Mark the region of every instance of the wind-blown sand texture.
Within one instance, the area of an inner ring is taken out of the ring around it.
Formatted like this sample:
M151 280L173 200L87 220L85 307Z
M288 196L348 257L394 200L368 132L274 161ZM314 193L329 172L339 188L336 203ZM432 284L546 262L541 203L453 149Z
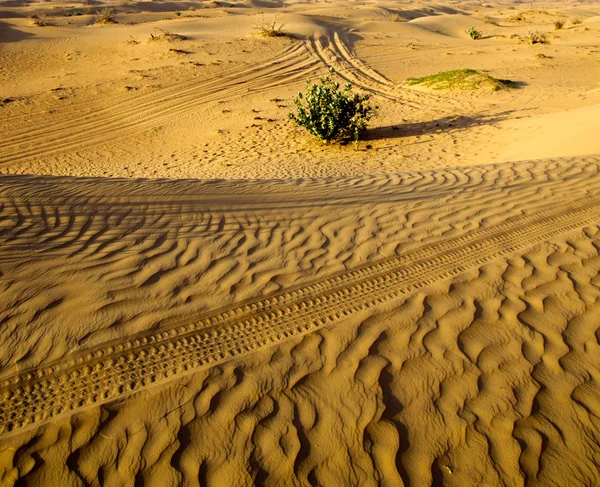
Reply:
M63 16L85 6L48 3L10 4L0 14L1 107L0 182L0 485L272 485L489 485L600 486L600 170L599 107L599 4L515 5L372 3L244 3L115 4L117 24L91 25L92 15ZM371 92L379 113L358 148L317 144L285 118L305 77L326 73L330 65L360 90ZM469 66L518 84L508 91L440 92L411 89L402 80ZM583 19L551 33L551 44L531 46L509 36L549 28L555 18ZM263 12L269 20L278 11L292 37L260 38L253 31ZM463 32L474 24L488 35L474 42ZM33 26L28 16L36 12L50 26ZM187 39L149 39L171 31Z

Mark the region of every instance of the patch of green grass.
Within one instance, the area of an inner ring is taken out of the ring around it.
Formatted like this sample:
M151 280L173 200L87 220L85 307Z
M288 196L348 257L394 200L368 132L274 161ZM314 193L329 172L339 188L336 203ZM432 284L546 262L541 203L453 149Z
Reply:
M508 80L500 80L483 73L470 69L461 69L443 72L420 78L409 78L404 82L408 86L418 86L432 89L433 90L465 90L488 89L492 91L515 87L514 83Z

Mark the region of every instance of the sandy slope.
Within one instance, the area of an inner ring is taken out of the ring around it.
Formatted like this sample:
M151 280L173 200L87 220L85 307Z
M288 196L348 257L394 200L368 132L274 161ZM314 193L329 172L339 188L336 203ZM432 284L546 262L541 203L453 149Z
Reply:
M56 3L6 4L0 12L0 355L0 485L412 485L499 485L587 486L600 484L600 256L600 142L598 138L600 6L595 2L522 5L457 2L291 2L279 14L292 37L261 39L252 27L275 16L282 4L256 0L238 3L196 2L115 4L117 24L95 25L85 5ZM291 98L307 77L325 73L330 66L361 90L372 93L379 112L359 148L316 144L287 120ZM517 90L438 92L407 88L403 79L469 66L518 83ZM531 46L516 38L536 28L548 33L551 44ZM475 43L463 31L474 24L487 34ZM187 39L151 39L169 31ZM568 18L564 29L553 31L554 19ZM50 26L31 25L34 12Z
M584 158L497 165L387 177L265 182L143 182L12 177L5 182L3 244L5 373L36 367L5 381L0 418L4 428L5 482L27 474L29 483L51 485L59 480L133 484L134 477L152 485L187 483L241 485L255 482L268 485L400 483L422 485L446 481L455 486L475 478L488 485L529 482L587 485L598 481L594 451L598 441L597 349L598 249L598 159ZM213 311L236 296L237 288L259 298ZM287 206L281 195L300 199L304 207ZM235 195L235 211L226 210L226 202ZM272 282L283 290L273 295ZM62 194L64 202L47 197Z
M587 107L589 111L573 112L567 123L597 130L600 71L598 37L600 12L595 6L568 9L564 4L541 7L545 15L531 9L510 10L505 6L481 8L469 3L413 8L400 4L333 5L317 3L288 5L280 16L292 37L264 39L253 34L254 27L273 18L273 10L247 7L185 9L179 18L167 12L127 14L141 7L121 7L114 25L93 25L94 15L59 16L77 9L56 6L53 17L40 17L54 26L36 27L29 18L7 18L2 33L2 97L14 100L1 106L0 172L7 173L36 173L83 176L192 178L298 177L377 173L527 159L551 156L549 151L536 156L540 143L528 135L556 136L558 122L546 114ZM305 77L325 73L330 65L357 87L374 93L379 112L360 150L324 147L314 142L288 121L292 95L302 88ZM404 78L464 67L487 70L495 77L520 82L520 89L490 93L425 93L402 87ZM512 36L523 36L533 29L548 33L550 45L527 45ZM469 25L476 25L484 31L484 38L474 43L463 31ZM581 155L580 144L566 144L560 155ZM186 36L185 40L149 40L166 32ZM589 154L600 152L594 137L584 145ZM563 17L568 20L563 29L554 32L553 20ZM19 15L45 10L40 6L14 12ZM405 23L392 21L399 14L414 19ZM520 11L526 12L520 22L508 20ZM515 145L508 154L498 154L498 148ZM571 25L578 16L584 23ZM571 134L559 134L564 142ZM488 17L499 25L486 23Z

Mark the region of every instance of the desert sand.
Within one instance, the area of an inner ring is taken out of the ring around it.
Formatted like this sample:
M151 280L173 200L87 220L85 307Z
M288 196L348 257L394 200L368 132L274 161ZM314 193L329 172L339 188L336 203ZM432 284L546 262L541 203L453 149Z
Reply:
M241 2L3 2L0 13L0 485L63 486L352 486L600 486L600 2L421 2L249 1ZM332 68L358 92L371 94L377 110L359 144L322 144L288 119L296 92ZM469 67L506 84L431 86L406 80ZM285 35L265 38L260 30L274 22ZM529 33L545 34L546 43L529 44ZM475 41L464 32L473 25L484 34Z

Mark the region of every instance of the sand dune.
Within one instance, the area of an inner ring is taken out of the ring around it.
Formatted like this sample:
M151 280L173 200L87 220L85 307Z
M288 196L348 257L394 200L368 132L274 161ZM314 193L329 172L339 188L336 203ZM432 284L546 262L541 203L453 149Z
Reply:
M197 485L600 486L600 228L599 51L600 7L597 3L429 2L290 2L249 0L225 2L4 3L0 16L0 358L0 486ZM378 111L358 147L316 143L287 119L295 92L333 66L340 80L371 96ZM422 90L412 89L404 80L467 67L513 83L511 90ZM285 36L265 38L257 30L273 21L284 23ZM549 43L529 46L524 38L531 29L546 33ZM114 23L94 23L103 8L113 8ZM474 25L485 32L476 42L464 31ZM558 18L565 18L563 29L553 30Z
M374 482L387 471L406 483L450 477L457 484L474 475L502 482L522 476L574 479L550 459L564 455L564 440L550 440L557 429L583 452L595 443L554 402L559 399L594 431L598 402L578 364L594 356L598 260L597 160L587 158L489 166L386 177L280 182L112 181L14 177L5 186L3 207L20 213L18 228L5 225L16 218L4 218L3 268L16 280L5 282L5 316L7 372L27 368L3 383L2 423L7 451L27 451L74 436L88 439L72 453L72 474L88 480L99 475L95 442L130 438L123 446L134 457L164 455L168 466L103 472L103 478L118 483L136 472L154 479L153 468L172 480L201 475L216 482L246 483L258 478L277 485L293 471L297 482ZM191 313L190 292L195 290L193 275L202 275L203 299L215 310L241 286L257 298L219 310ZM255 280L251 263L262 260L275 239L289 263L272 254L269 260L278 281ZM158 421L154 407L148 419L137 418L134 426L119 418L136 410L136 401L156 403L175 423ZM339 421L359 427L335 439L347 447L328 454L318 444L328 445ZM51 483L58 459L51 454L29 478ZM78 326L52 329L53 314L68 315ZM200 430L208 457L186 450ZM221 247L231 262L199 255ZM292 195L307 206L281 206L281 195ZM294 210L321 227L317 230L288 215ZM319 281L300 271L304 264L325 274ZM231 451L216 439L236 445L252 442L253 448ZM582 485L597 480L592 471L580 471ZM337 401L357 408L331 415ZM231 422L232 411L242 422L232 431L222 421ZM173 465L181 455L192 454L192 464ZM32 255L26 267L18 256L24 247ZM152 317L165 319L159 331L153 331ZM265 282L285 283L276 295ZM86 290L86 295L67 293L69 285ZM94 323L85 316L108 317L107 323ZM237 210L231 215L224 205L230 197ZM362 466L352 474L346 470L348 461ZM217 459L228 450L228 470ZM145 319L123 318L124 309ZM173 303L168 311L161 307L164 297ZM81 310L84 301L102 308ZM371 264L347 262L362 256ZM47 197L63 193L65 203ZM27 215L17 201L27 199ZM417 426L430 413L427 428ZM586 460L571 449L574 460ZM355 219L342 216L346 207ZM50 451L65 451L56 443ZM67 195L55 186L69 187Z
M265 39L252 35L256 26L276 15L245 8L204 8L164 20L165 11L133 25L123 25L137 14L118 13L121 24L86 26L93 18L51 17L56 26L32 27L25 18L12 20L14 27L29 35L27 56L22 56L22 43L5 43L2 54L7 70L1 75L11 102L2 106L1 172L86 176L187 178L297 177L379 173L483 163L487 160L516 161L553 156L549 152L534 154L539 144L524 142L497 160L495 151L508 143L494 123L548 114L552 111L583 108L600 103L597 39L597 22L571 26L553 35L549 46L528 46L510 38L511 33L522 35L539 26L533 21L483 26L485 38L474 43L463 31L469 22L480 26L486 16L469 6L446 13L434 5L412 22L395 22L374 13L372 4L342 11L337 7L315 4L316 14L300 5L283 13L282 21L293 38ZM328 66L334 66L343 78L374 94L380 112L362 150L324 148L304 137L287 119L293 94L302 88L304 79L325 73ZM423 93L403 87L404 78L467 67L485 70L497 78L514 80L523 86L511 93ZM187 38L170 42L149 40L169 31ZM550 30L554 15L539 16L542 30ZM591 139L585 144L589 154L600 152ZM506 18L515 12L500 8L497 18ZM582 155L582 151L561 151L560 156ZM236 35L228 35L224 23L235 27ZM525 136L536 129L534 125L518 131ZM451 37L438 33L447 29L455 31ZM545 54L549 59L536 61L536 54ZM594 18L584 9L581 18ZM270 149L275 143L279 147L275 156ZM320 11L336 9L337 16ZM19 76L20 84L9 82ZM173 48L188 54L172 53Z

